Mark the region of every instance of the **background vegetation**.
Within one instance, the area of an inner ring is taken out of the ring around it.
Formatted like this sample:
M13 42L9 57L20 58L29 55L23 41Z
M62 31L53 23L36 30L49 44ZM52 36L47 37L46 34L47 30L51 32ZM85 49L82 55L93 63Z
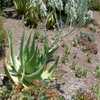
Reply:
M95 10L99 10L100 12L100 0L89 0L89 3L90 9Z
M88 88L88 82L92 83L92 82L99 80L100 76L100 66L96 66L92 74L92 62L95 63L91 59L91 55L96 56L98 53L97 42L94 38L94 34L89 33L87 32L77 32L74 39L70 43L69 39L73 39L73 35L71 35L71 38L65 38L67 33L72 33L73 30L69 32L71 28L76 28L80 31L80 26L84 26L91 21L91 15L89 10L91 9L95 10L99 10L99 1L95 0L40 0L0 0L0 10L5 12L6 9L10 13L10 18L5 18L8 20L22 20L21 22L27 26L31 28L37 28L38 24L42 23L45 27L43 28L52 29L58 29L62 28L66 25L68 27L68 30L63 32L58 31L51 36L51 34L44 33L34 32L30 34L27 33L22 35L22 37L18 36L18 42L20 41L20 45L17 52L15 53L16 48L13 39L15 39L11 33L6 34L6 32L3 28L3 21L0 17L0 57L5 53L5 48L7 44L6 41L8 40L9 46L8 44L9 50L7 51L8 55L4 60L4 67L6 75L0 75L0 99L20 100L18 99L25 100L66 100L60 95L65 93L66 92L65 87L63 90L63 85L67 86L66 81L70 83L70 78L74 78L71 80L73 86L71 87L74 88L77 83L74 83L78 81L80 86L82 81ZM100 98L100 85L95 85L91 91L84 90L83 84L80 89L76 93L75 98L71 97L69 100L72 98L75 100L94 100ZM80 55L84 55L86 58L81 66ZM61 78L63 76L62 72L65 76L63 77L64 81L63 84ZM12 9L10 12L8 6L15 11L13 13ZM91 66L91 70L85 63ZM77 54L76 50L80 50L78 51L79 57ZM56 69L58 66L62 66L60 68ZM75 53L74 53L73 49L76 49ZM87 25L85 29L89 27ZM59 83L56 81L61 81ZM30 30L29 28L25 27L26 28ZM58 51L61 50L61 53ZM17 31L19 32L19 28ZM21 41L19 40L20 37ZM89 82L88 77L90 80ZM93 90L93 95L92 93ZM8 38L7 37L8 34ZM63 68L64 65L64 69ZM64 74L63 71L64 70Z
M33 27L36 27L37 26L39 21L43 21L46 17L46 24L47 28L61 27L65 24L67 23L68 24L72 24L70 25L77 24L82 25L86 24L90 17L87 12L88 12L88 4L87 0L71 0L73 1L68 0L64 1L66 0L47 0L49 1L43 0L14 0L14 4L18 14L21 15L23 15L25 19L26 23L26 25L33 25Z

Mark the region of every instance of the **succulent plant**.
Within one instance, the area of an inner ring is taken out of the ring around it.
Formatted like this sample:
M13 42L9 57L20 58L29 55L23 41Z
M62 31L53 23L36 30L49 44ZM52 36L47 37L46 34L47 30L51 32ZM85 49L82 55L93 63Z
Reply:
M10 54L10 60L7 60L6 65L6 71L11 78L14 82L16 84L22 83L20 84L25 85L26 85L26 86L32 83L32 81L36 79L37 80L41 80L50 79L52 76L55 68L56 68L58 61L58 59L55 60L53 57L53 54L57 48L57 46L51 47L50 47L46 38L44 41L44 45L42 49L39 49L38 45L37 44L35 38L35 34L33 37L31 33L29 37L28 36L28 40L25 40L25 34L23 34L21 41L20 49L19 54L19 56L16 56L14 53L13 49L12 34L9 33L8 40L9 40ZM52 61L53 63L50 62ZM49 66L48 64L49 62Z

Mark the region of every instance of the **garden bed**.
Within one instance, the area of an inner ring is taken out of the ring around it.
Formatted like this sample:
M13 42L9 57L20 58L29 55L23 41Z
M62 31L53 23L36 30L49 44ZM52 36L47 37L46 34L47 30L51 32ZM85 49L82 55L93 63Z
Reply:
M100 13L99 12L95 12L94 15L96 19L95 18L95 22L98 24L94 25L92 23L93 27L90 25L89 25L85 28L81 28L80 30L86 33L86 32L89 33L91 32L92 33L95 35L96 45L97 43L98 53L96 55L94 54L89 53L89 57L82 51L81 51L80 47L72 47L73 38L75 38L78 34L79 36L80 31L77 31L80 29L75 30L73 33L68 35L69 36L64 37L61 43L63 43L62 44L57 51L57 53L61 58L63 57L64 53L64 46L68 45L71 49L69 57L69 61L65 64L61 62L62 59L60 61L59 66L56 72L61 74L57 74L57 81L60 85L62 93L60 93L66 97L66 99L65 100L68 98L70 98L71 95L75 95L74 94L78 89L83 88L81 89L86 90L91 89L91 87L99 82L99 79L95 77L95 75L94 73L97 65L98 66L100 63L100 44L99 46L100 38L99 40L100 34L99 36L100 32L99 17ZM24 32L22 31L28 32L32 29L26 28L28 27L23 27L21 20L12 19L8 18L9 19L5 19L4 28L13 32L14 34L14 44L17 48L16 52L18 51L22 34L20 34ZM85 78L84 75L80 78L75 76L75 73L78 73L77 70L73 70L69 67L71 66L72 68L74 63L77 64L75 63L79 64L79 67L82 67L87 69L87 73L88 73ZM56 33L56 31L47 31L48 38L51 39L54 33ZM31 30L34 32L38 29L38 31L44 32L44 30L42 26L39 26L39 28ZM63 28L63 32L66 33L67 31L67 27ZM95 31L90 29L92 28L95 28L96 31L94 32ZM88 62L88 59L92 61ZM92 73L92 74L90 73L91 71ZM1 63L0 65L2 66ZM68 99L69 100L71 99Z
M28 0L30 1L24 0L14 0L12 4L11 0L6 3L10 3L12 7L4 9L3 1L0 5L0 10L2 10L3 22L5 23L0 22L0 64L0 100L20 100L18 99L25 100L99 100L100 96L100 43L99 45L100 39L100 11L93 11L88 9L88 2L84 0L72 0L74 1L66 0L51 0L47 1L38 0L34 1Z

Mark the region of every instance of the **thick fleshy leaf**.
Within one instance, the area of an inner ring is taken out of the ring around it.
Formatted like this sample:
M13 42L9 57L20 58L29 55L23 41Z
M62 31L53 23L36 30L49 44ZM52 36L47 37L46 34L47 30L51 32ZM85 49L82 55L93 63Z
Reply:
M23 59L24 53L24 42L25 34L23 32L23 35L21 39L20 51L19 56L19 61L20 59L21 66L18 73L19 73L24 70L25 70L24 63L24 57Z
M11 56L11 62L13 62L11 65L10 63L8 69L7 69L9 74L14 82L17 83L19 82L20 83L25 85L30 84L31 84L31 82L35 79L42 80L46 78L48 78L49 79L52 75L57 65L58 61L57 59L56 62L53 58L53 54L55 52L56 48L52 47L54 48L49 47L48 40L44 41L44 47L41 49L39 49L35 39L35 34L32 38L32 42L31 39L31 35L29 36L27 40L25 40L25 34L23 34L21 41L19 57L18 59L17 56L16 57L12 51L14 50L11 49L12 55ZM10 45L10 46L12 49L12 41L13 40L9 41ZM53 63L52 65L48 64L51 60L52 58ZM47 74L47 76L43 76L45 75ZM14 57L14 62L13 60ZM16 68L14 67L17 66ZM52 56L50 56L51 54Z
M11 55L10 57L11 61L10 62L12 66L11 67L16 71L15 67L16 68L17 67L16 64L14 52L13 47L13 46L12 42L13 44L12 39L12 33L8 33L8 40L10 49L11 53L10 51Z

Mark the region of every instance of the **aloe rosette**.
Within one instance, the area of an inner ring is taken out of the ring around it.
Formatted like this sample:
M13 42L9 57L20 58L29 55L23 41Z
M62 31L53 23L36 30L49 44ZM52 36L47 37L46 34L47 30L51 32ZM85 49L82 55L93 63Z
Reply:
M28 39L25 39L25 35L24 33L21 39L21 43L20 47L19 56L16 56L14 53L13 47L12 34L9 34L8 38L9 42L10 52L10 60L7 61L6 66L6 71L11 78L13 80L15 84L19 84L20 83L24 85L28 85L32 83L32 81L36 79L37 80L43 80L47 79L45 80L51 79L58 62L58 56L56 60L54 59L53 55L57 48L57 46L50 47L48 44L48 42L46 38L44 41L44 45L42 49L39 49L39 48L36 42L35 35L33 37L30 33L30 37L29 35Z

